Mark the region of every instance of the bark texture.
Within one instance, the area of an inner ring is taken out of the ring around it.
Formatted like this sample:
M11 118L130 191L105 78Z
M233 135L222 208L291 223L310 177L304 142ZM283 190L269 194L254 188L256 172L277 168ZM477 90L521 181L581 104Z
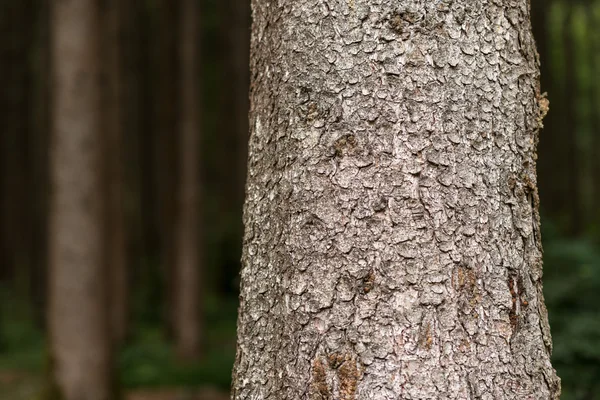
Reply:
M64 0L52 3L52 10L53 132L51 152L51 180L53 193L50 205L49 249L50 273L50 301L49 318L53 382L61 400L111 400L111 357L108 324L103 247L101 155L99 53L99 12L96 0Z
M551 340L542 291L542 260L536 182L536 144L548 101L540 95L538 61L531 30L528 0L449 0L431 1L356 0L254 1L251 49L251 130L237 357L234 371L233 399L494 399L559 399L560 383L550 363Z
M181 84L180 127L180 178L175 229L176 243L175 283L177 290L173 292L175 304L175 334L177 354L181 360L190 361L199 358L201 349L200 284L199 217L200 171L199 167L200 133L197 58L198 49L197 10L195 0L183 0L181 10L180 37L180 80Z

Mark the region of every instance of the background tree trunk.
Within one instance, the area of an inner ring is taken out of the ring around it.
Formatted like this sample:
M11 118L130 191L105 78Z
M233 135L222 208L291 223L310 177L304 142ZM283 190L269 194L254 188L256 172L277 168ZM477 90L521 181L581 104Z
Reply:
M592 178L591 199L596 202L600 197L600 157L598 157L596 152L600 149L600 85L596 79L592 79L589 84L590 108L590 116L591 120L590 125L591 133L592 157L591 174ZM588 42L589 47L588 50L591 76L598 76L600 73L599 63L600 53L600 33L592 28L597 26L598 19L595 13L595 2L591 1L587 6L587 21L590 28ZM597 206L592 206L592 217L597 224L600 223L600 211Z
M576 74L575 55L574 49L575 43L573 37L573 12L575 7L569 4L564 22L563 31L563 43L565 54L564 100L565 114L562 133L565 137L569 172L567 176L567 182L565 194L568 198L570 221L570 231L572 235L577 235L581 234L583 225L581 171L580 166L578 128L580 124L577 117L577 100L578 83Z
M179 123L181 136L179 152L180 168L180 178L175 226L176 250L175 280L177 289L174 293L175 317L175 334L176 350L180 360L191 361L198 359L201 351L200 280L201 267L199 246L201 242L199 237L200 207L200 176L199 169L200 133L198 77L198 13L195 0L182 0L180 12L181 17L179 29L180 59L180 88L181 98Z
M282 0L277 4L254 0L251 54L251 132L237 354L233 387L233 399L397 399L401 398L468 399L559 399L560 383L550 363L551 340L542 291L542 258L535 169L538 134L548 104L539 91L539 74L527 0L493 2L466 0L443 2L357 0L336 2Z
M111 345L107 311L106 273L102 254L104 247L101 183L101 120L99 63L101 30L99 24L98 2L94 0L65 0L52 3L52 11L53 133L51 152L51 179L53 192L50 208L50 302L49 306L51 354L54 384L59 393L59 398L66 400L112 400Z
M103 102L104 170L105 174L104 191L106 202L105 258L109 284L110 302L109 308L112 333L116 345L122 344L127 335L128 317L128 280L123 189L124 175L122 150L123 146L123 122L124 98L122 58L123 39L122 10L126 1L120 0L113 0L106 3L104 7L102 44L104 73L103 74Z
M110 302L109 309L112 334L116 345L123 343L127 334L128 310L127 255L126 251L125 218L123 204L123 182L124 176L122 147L123 149L123 106L122 31L122 19L121 10L123 6L123 0L116 0L105 3L103 12L102 57L104 69L103 73L102 112L104 155L103 159L105 176L104 193L106 204L105 257Z
M30 121L30 127L31 139L29 144L32 155L31 159L33 174L30 184L33 194L31 199L33 220L32 233L32 261L30 279L30 292L36 324L44 330L46 326L47 291L48 253L47 245L48 223L49 161L48 157L50 122L50 73L49 5L48 0L35 0L36 10L33 26L34 39L32 52L33 56L32 69L32 117Z
M155 185L159 208L160 244L160 268L166 288L164 319L167 335L172 336L175 323L175 297L179 290L176 276L176 242L175 235L176 193L178 185L178 154L179 132L178 109L180 102L178 84L179 80L178 59L178 19L179 2L170 0L157 0L157 24L155 40L155 63L157 69L154 74L155 86L157 97L154 104L155 110L157 132L155 146L156 178Z
M21 2L5 2L0 5L0 32L2 36L0 48L2 63L0 67L0 83L3 89L0 95L0 117L2 128L0 140L0 162L3 166L0 170L4 174L0 191L0 218L3 241L0 257L0 274L11 280L15 289L23 294L27 294L27 276L30 272L32 214L31 187L27 184L31 176L29 137L30 133L31 75L28 66L32 40L31 29L32 24L28 11L32 8L31 0L25 0Z

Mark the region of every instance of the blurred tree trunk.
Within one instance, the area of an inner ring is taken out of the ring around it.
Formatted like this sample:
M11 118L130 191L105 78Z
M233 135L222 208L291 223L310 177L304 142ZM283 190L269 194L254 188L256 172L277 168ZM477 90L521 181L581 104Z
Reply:
M160 279L161 243L160 206L157 184L161 166L156 160L157 148L157 138L159 134L156 103L158 96L156 89L156 82L161 78L156 66L158 60L155 50L161 46L157 41L157 33L156 14L162 10L154 10L151 2L136 2L136 23L139 28L139 50L133 50L137 57L135 69L139 77L139 84L140 108L138 116L138 131L131 133L136 135L133 145L137 144L137 150L132 154L138 162L135 169L139 188L136 192L136 203L139 208L140 236L140 259L137 263L140 268L135 271L133 280L140 294L141 311L153 313L140 316L145 320L155 317L156 312L162 305L159 287Z
M200 298L201 260L199 227L200 219L200 182L201 182L199 157L200 149L200 112L198 70L198 12L195 0L181 0L179 28L180 107L179 122L180 134L179 163L180 181L178 187L177 210L175 224L176 253L175 278L175 285L177 289L174 293L175 319L174 318L176 350L178 357L184 361L193 361L199 359L201 352L201 329Z
M235 292L233 277L238 276L241 244L237 238L241 237L242 228L241 224L247 166L247 150L249 131L248 121L249 99L249 63L250 19L250 2L243 0L227 0L221 2L221 36L223 40L224 55L223 60L224 65L221 85L222 89L221 117L219 121L221 126L218 146L221 150L218 171L220 175L219 186L221 213L216 219L226 225L225 237L222 246L222 268L218 271L220 286L226 290Z
M110 320L113 337L117 345L122 344L127 335L128 325L128 280L125 223L123 192L124 171L123 148L124 96L123 65L122 60L123 52L123 32L122 13L128 0L110 0L105 3L103 12L102 57L104 69L103 74L103 89L102 120L103 124L105 173L104 192L106 204L105 257L110 297Z
M591 81L589 85L590 95L590 108L592 147L592 188L591 195L592 203L597 203L600 198L600 157L596 156L600 149L600 85L595 77L600 76L599 60L600 54L600 32L598 29L598 21L595 10L595 2L591 1L588 5L588 11L587 11L589 30L590 33L588 38L589 42L588 52L591 74ZM592 208L594 220L596 226L600 225L600 209L596 206Z
M14 32L13 17L11 10L12 3L3 1L0 5L0 37L2 41L0 47L0 84L2 88L0 95L0 120L3 126L3 131L0 137L0 236L0 280L11 281L14 270L12 258L13 247L11 229L11 209L12 205L10 179L12 167L10 160L11 147L10 143L14 135L14 114L15 110L13 88L15 81L13 74L12 60L14 56L13 36Z
M106 271L102 253L104 249L102 185L101 86L99 66L101 61L100 40L102 34L100 12L97 0L63 0L53 3L51 12L53 93L52 105L53 115L53 132L51 148L51 171L52 197L50 203L49 249L50 270L49 317L52 376L49 396L66 400L113 400L112 360L108 310Z
M249 99L249 52L250 30L250 2L243 0L224 0L222 4L222 34L225 39L225 46L226 50L223 80L224 94L222 122L224 126L225 133L226 154L233 155L223 157L223 167L229 176L230 186L225 200L231 203L230 209L242 208L244 199L244 190L247 166L247 150L249 130L248 121Z
M2 259L2 268L6 277L10 279L21 296L26 287L24 279L30 271L29 264L31 253L31 207L33 200L29 192L31 188L31 172L28 149L30 110L30 56L32 32L31 0L25 0L20 2L3 2L0 6L0 33L3 38L0 47L0 55L2 62L0 68L0 82L2 89L0 96L0 119L2 126L2 134L0 140L0 163L4 164L1 169L4 174L0 191L1 197L0 201L1 227L3 240Z
M563 133L565 136L568 167L568 180L566 196L569 202L570 226L570 233L575 236L582 232L583 225L581 171L578 145L579 127L577 116L576 107L578 107L578 92L574 48L575 44L573 32L573 14L574 6L568 3L563 29L563 44L565 51L565 70L564 85L565 91L563 99L565 105L563 123Z
M125 183L123 192L125 209L127 256L129 291L129 312L132 317L134 313L133 307L139 285L144 282L144 269L140 267L146 262L144 250L144 224L142 218L142 179L140 145L140 140L149 140L150 132L143 132L141 128L144 124L143 119L149 119L147 115L142 116L143 93L142 82L145 82L144 63L142 56L146 48L142 39L145 33L145 24L141 22L145 16L139 1L123 1L122 24L123 34L121 51L123 67L123 110L123 154L126 161L124 177Z
M155 34L154 60L155 64L154 82L155 98L154 107L155 125L157 129L157 134L155 138L155 152L156 178L155 185L159 208L160 246L160 266L166 294L164 313L163 317L167 336L172 336L174 326L174 297L179 290L175 276L175 221L177 178L177 156L178 133L177 108L179 103L178 94L177 47L178 7L177 3L170 0L158 0L157 7L157 26Z
M30 121L30 145L32 169L32 200L33 204L32 249L32 261L30 279L30 290L36 323L41 329L46 329L46 304L48 257L47 241L48 225L48 194L49 190L48 155L49 142L50 108L49 104L50 98L49 87L50 76L49 69L50 62L49 45L49 5L48 0L36 0L33 22L34 41L32 52L33 56L31 69L32 77L32 117Z
M540 58L541 86L542 92L547 91L550 102L550 110L544 121L544 128L541 133L538 151L540 156L538 164L540 196L543 200L541 206L544 212L551 216L555 217L565 211L565 190L563 166L554 159L556 153L560 153L561 144L564 140L561 125L561 95L560 91L561 85L556 83L558 78L554 76L550 67L551 55L549 40L549 16L551 5L547 0L532 0L532 27Z
M542 289L542 255L536 182L536 145L547 103L539 91L539 74L527 0L429 2L382 0L375 7L372 1L332 2L281 0L276 8L269 2L255 0L251 52L251 92L249 168L244 218L245 228L237 355L233 376L232 399L515 399L558 400L561 385L550 362L551 340Z

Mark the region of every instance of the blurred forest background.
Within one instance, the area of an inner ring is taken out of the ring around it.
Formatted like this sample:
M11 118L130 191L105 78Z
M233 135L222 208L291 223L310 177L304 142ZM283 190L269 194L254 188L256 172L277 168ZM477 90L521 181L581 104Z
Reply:
M109 36L114 43L104 50L117 60L103 78L118 82L119 115L106 137L108 186L117 200L109 210L112 268L121 268L122 281L112 280L111 296L116 299L113 324L118 341L117 371L120 383L128 391L191 390L211 388L204 398L227 398L235 352L235 332L248 121L250 4L248 0L197 0L199 33L194 39L199 53L196 88L200 92L197 173L183 171L181 138L178 127L181 73L178 2L167 0L104 0L105 7L115 7ZM553 363L563 381L563 400L600 400L600 209L597 205L600 191L600 0L531 0L534 31L541 59L542 90L548 92L550 108L540 140L538 168L544 248L545 292L554 341ZM50 188L49 146L51 121L50 44L49 0L0 0L0 400L26 400L35 398L47 368L48 209ZM201 329L199 347L186 352L177 341L179 329L187 329L174 321L175 298L184 284L175 269L175 220L183 212L175 198L183 176L196 176L200 195L199 254L198 270L203 283L190 298L202 309L195 327Z

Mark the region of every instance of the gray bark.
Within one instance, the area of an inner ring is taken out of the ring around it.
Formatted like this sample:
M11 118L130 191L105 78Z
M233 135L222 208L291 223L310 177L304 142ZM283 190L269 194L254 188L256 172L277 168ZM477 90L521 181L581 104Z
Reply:
M536 182L536 143L548 102L540 95L538 62L530 26L529 2L525 0L394 1L390 0L254 0L251 48L251 131L237 353L232 399L559 399L560 383L550 363L551 340L542 291L542 260Z

